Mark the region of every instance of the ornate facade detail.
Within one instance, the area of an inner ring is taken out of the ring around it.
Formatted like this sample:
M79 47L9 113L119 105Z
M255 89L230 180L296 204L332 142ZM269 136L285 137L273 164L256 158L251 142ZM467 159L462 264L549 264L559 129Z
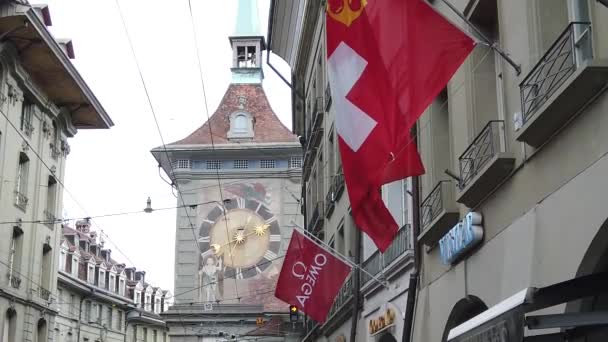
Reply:
M8 89L8 100L11 104L15 105L18 102L22 102L23 100L23 94L19 88L9 83L7 83Z
M48 139L51 137L52 133L52 125L47 119L43 120L43 125L42 129L44 137L47 139Z
M239 96L238 99L238 105L240 109L245 109L247 102L247 98L244 96Z
M60 142L60 147L61 151L65 157L66 156L70 153L70 146L67 141L67 139L61 139Z
M29 151L29 147L30 148L28 143L24 140L22 143L21 148L24 153L27 153Z

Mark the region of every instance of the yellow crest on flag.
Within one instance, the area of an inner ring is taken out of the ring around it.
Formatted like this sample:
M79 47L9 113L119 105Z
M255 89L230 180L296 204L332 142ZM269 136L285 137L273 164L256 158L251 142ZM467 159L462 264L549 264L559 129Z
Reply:
M327 0L327 12L329 16L333 19L342 23L347 26L349 26L360 16L364 9L367 4L367 0ZM353 5L356 5L357 2L359 2L358 8L353 8Z

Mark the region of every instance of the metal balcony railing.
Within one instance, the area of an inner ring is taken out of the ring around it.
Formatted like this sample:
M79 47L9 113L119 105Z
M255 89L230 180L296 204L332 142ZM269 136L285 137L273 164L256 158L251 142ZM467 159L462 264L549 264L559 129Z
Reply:
M14 193L15 193L15 205L23 211L26 211L28 202L28 197L16 190Z
M424 200L421 204L421 226L423 229L429 225L443 210L443 203L442 198L444 194L442 192L442 183L451 181L440 181Z
M542 57L520 84L520 89L523 125L536 113L536 112L567 80L576 70L580 61L590 56L592 50L591 43L591 25L587 22L572 22L568 26Z
M345 303L353 297L354 290L353 285L353 278L352 273L347 278L344 283L342 287L339 291L329 311L328 317L330 317L336 313L341 309Z
M502 146L504 146L504 121L498 120L493 120L488 123L459 158L460 179L459 188L463 189L473 180L478 173L497 153L502 152Z
M330 186L327 194L325 200L325 215L330 216L335 206L335 202L339 199L344 189L344 176L342 173L342 168L340 167L337 174L332 177Z
M52 228L53 227L57 220L53 212L47 209L43 211L45 225Z
M318 201L315 206L310 218L309 225L308 227L310 232L314 233L318 230L317 227L319 226L323 219L323 215L324 205L323 201Z
M411 236L411 226L408 224L401 227L395 238L384 254L377 251L363 263L363 268L368 272L375 276L388 267L396 260L407 251L413 249L413 242ZM367 274L361 271L361 285L365 285L372 278Z
M20 287L21 282L21 278L16 276L13 274L14 275L9 275L9 280L10 286L16 289L19 289Z
M41 299L46 300L44 301L48 301L50 300L50 296L51 292L45 288L40 286L39 288L39 292L38 292Z
M325 94L324 92L325 98L325 110L328 111L330 106L331 106L332 100L331 89L329 83L328 83L325 89Z

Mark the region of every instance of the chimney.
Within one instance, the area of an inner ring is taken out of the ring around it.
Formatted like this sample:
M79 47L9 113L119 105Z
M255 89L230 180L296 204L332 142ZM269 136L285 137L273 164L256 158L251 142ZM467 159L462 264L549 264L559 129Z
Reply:
M135 280L134 277L136 270L136 268L134 267L128 267L130 268L125 268L125 272L127 277L127 279L132 281Z
M136 281L140 281L140 279L142 283L145 283L145 276L146 272L144 271L136 271L135 274L135 279Z
M101 255L104 260L108 263L110 262L111 258L111 249L102 249L101 251Z

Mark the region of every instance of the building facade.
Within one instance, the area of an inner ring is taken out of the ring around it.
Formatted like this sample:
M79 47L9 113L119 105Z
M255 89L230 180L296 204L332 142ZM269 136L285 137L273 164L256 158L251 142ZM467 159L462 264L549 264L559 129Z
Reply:
M372 241L356 227L350 213L350 206L342 172L335 123L335 115L327 74L325 34L325 8L321 1L295 1L273 0L270 7L268 42L270 50L285 60L292 68L291 83L293 94L293 120L294 132L299 136L304 152L301 192L303 196L305 224L307 230L321 239L337 252L349 258L363 268L364 272L354 269L336 298L326 322L322 325L307 319L304 341L384 341L401 340L410 273L413 265L413 246L410 208L412 202L407 190L411 187L409 180L399 181L383 186L382 193L386 205L401 228L394 242L385 253L380 253Z
M75 228L62 225L62 238L59 249L59 259L56 309L57 313L52 342L74 342L78 341L103 342L165 342L169 341L168 329L160 314L168 309L173 299L171 293L147 283L145 279L146 272L137 270L113 259L111 249L105 249L103 239L90 229L90 221L83 220L76 222Z
M559 341L605 341L608 333L600 322L589 324L589 318L606 308L606 296L588 284L608 284L602 272L606 271L606 213L601 204L605 201L607 183L603 180L607 165L605 140L598 130L608 118L606 88L608 47L606 43L608 9L598 1L571 0L549 1L516 1L453 1L456 7L514 60L515 67L493 50L479 44L442 92L424 113L418 124L418 146L427 171L420 179L421 255L422 262L414 325L413 341L453 341L476 340L522 341L523 335L528 340ZM468 27L443 4L436 2L436 9L464 28Z
M48 6L32 6L3 0L0 4L0 142L0 219L3 223L0 232L0 340L8 342L35 341L48 341L53 338L59 312L57 291L59 247L62 236L60 222L66 157L71 149L67 141L80 129L106 129L114 125L108 115L70 61L75 56L71 40L55 40L46 27L52 23Z
M175 285L175 305L164 314L173 341L221 341L232 338L244 339L263 338L269 341L292 340L299 332L287 320L289 306L274 297L274 289L294 226L302 225L300 202L302 154L297 138L279 120L271 108L262 86L262 53L266 44L259 31L256 1L239 1L236 33L229 38L233 51L232 81L216 111L205 123L186 138L171 144L153 149L152 153L179 191L176 227Z

